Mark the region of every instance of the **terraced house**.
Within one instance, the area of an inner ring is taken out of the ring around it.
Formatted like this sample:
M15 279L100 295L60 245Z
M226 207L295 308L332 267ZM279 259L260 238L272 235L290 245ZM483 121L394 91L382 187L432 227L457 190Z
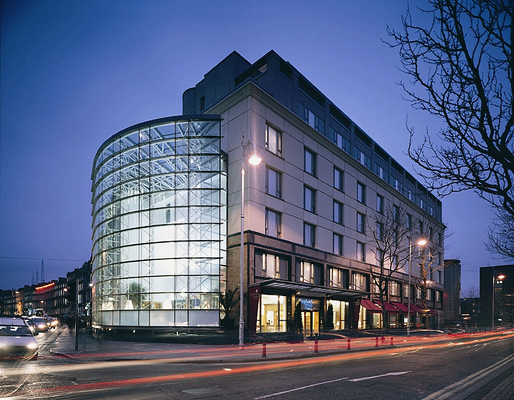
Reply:
M441 202L290 64L272 50L253 64L234 51L207 73L201 81L183 93L183 115L144 122L118 132L99 148L92 171L93 237L93 324L96 329L141 329L181 331L218 330L228 321L238 322L240 290L236 291L231 309L226 310L220 297L243 286L242 313L246 335L276 334L300 331L308 336L322 331L388 327L423 326L437 327L442 323L444 239ZM262 161L257 165L250 165L248 158L254 150Z

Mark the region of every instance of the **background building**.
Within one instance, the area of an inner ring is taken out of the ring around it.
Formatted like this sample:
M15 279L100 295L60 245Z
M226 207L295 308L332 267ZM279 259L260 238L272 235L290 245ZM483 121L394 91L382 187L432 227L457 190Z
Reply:
M460 299L461 297L461 265L460 260L451 259L453 260L445 260L446 265L444 269L444 325L447 326L461 321L461 311L460 307L461 303Z
M93 170L93 323L96 328L140 328L186 330L193 328L219 329L222 310L220 295L239 287L241 259L243 264L243 313L246 327L250 334L288 333L299 329L298 318L305 334L319 333L321 329L350 329L405 325L406 316L411 315L412 326L441 326L443 303L444 229L441 203L290 64L272 51L252 65L235 51L205 75L203 80L183 94L183 116L146 122L123 130L106 141L96 155ZM386 227L380 220L390 210L397 220L404 215L406 235L394 231L396 253L385 264L380 249ZM248 146L255 147L263 161L257 166L245 165L246 179L243 189L241 175ZM377 304L378 284L385 285L385 303ZM394 271L385 282L376 278L393 265ZM422 237L429 243L419 249L416 243ZM244 248L241 258L241 230ZM245 217L241 228L242 210Z
M514 265L499 265L501 266L480 267L480 324L483 326L511 326L514 322Z

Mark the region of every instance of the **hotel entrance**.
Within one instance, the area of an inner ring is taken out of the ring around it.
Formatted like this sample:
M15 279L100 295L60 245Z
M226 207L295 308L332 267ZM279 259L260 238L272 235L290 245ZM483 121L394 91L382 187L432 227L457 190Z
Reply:
M301 307L302 313L302 319L303 331L305 336L312 336L319 333L320 319L320 299L310 299L300 298Z

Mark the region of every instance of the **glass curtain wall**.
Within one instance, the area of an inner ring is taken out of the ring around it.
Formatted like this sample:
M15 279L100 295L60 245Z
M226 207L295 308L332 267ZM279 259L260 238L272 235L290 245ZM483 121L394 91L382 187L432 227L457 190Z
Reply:
M93 290L92 313L94 326L145 327L219 327L220 291L224 290L226 262L227 183L226 158L221 150L220 119L208 117L196 119L167 118L137 125L113 136L101 147L95 159L92 177L93 233Z

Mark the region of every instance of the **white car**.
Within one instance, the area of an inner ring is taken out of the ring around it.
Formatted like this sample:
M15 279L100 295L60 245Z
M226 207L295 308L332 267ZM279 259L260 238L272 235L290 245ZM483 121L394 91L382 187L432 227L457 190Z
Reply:
M19 317L0 317L0 359L21 359L28 360L37 358L39 346L31 331L23 319Z

